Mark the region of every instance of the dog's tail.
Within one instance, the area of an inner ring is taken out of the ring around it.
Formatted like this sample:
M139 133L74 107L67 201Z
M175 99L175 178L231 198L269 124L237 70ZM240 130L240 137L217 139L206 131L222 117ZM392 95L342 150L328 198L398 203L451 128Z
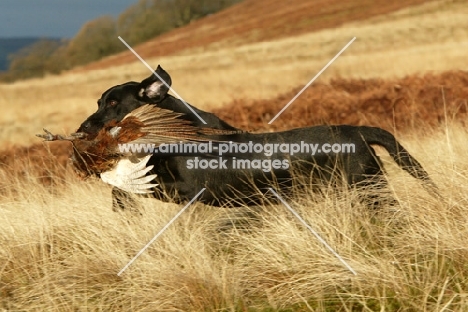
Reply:
M431 193L441 197L438 191L438 187L436 185L431 179L428 174L422 166L396 139L390 132L380 128L363 126L359 129L362 139L369 145L378 145L384 147L400 167L417 179L424 181L423 186Z

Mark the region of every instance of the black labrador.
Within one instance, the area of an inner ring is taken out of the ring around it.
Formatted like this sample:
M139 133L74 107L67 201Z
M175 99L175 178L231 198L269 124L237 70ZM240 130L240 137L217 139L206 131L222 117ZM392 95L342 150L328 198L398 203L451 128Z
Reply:
M363 186L378 189L385 188L386 181L382 164L371 145L380 145L386 149L398 165L408 172L414 177L424 181L424 185L430 187L433 193L436 188L423 168L395 138L391 133L380 128L348 125L306 127L282 132L257 134L245 132L232 126L210 113L202 111L168 94L171 78L159 65L155 73L140 82L128 82L111 88L104 92L98 102L98 110L84 121L77 131L94 135L108 122L112 120L120 121L124 116L139 106L149 103L184 114L181 118L189 120L194 126L217 129L227 132L209 137L215 142L213 149L186 153L180 150L167 153L155 153L148 164L155 166L150 174L157 174L156 180L159 185L154 192L156 198L167 201L185 202L191 200L203 187L207 190L196 200L215 206L233 206L263 203L265 192L272 187L284 196L290 196L292 189L337 181L341 181L350 186ZM131 199L121 190L113 188L113 210L124 209ZM367 203L372 205L379 204L379 196L369 195L373 192L365 192ZM277 149L271 152L265 152L266 146ZM192 111L196 112L206 123L201 121Z

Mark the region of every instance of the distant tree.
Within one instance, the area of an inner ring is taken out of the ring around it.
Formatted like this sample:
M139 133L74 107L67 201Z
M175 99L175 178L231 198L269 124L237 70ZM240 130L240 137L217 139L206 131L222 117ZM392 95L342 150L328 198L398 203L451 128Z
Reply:
M175 24L174 26L177 27L183 26L189 23L194 20L210 13L206 9L206 0L197 1L195 0L172 0L172 8L171 12L172 14L172 18Z
M29 46L22 49L15 54L9 56L10 63L8 73L8 77L15 77L18 79L41 76L48 72L54 73L58 72L49 66L56 61L53 57L55 53L64 43L56 40L42 39Z
M140 0L137 3L130 7L119 16L117 22L117 27L118 35L125 39L129 44L135 44L143 42L167 31L173 28L174 25L170 18L168 1Z
M168 31L174 28L183 26L195 20L218 11L240 1L241 0L140 0L121 14L117 21L117 28L118 34L130 44L137 44L143 42Z
M64 53L68 63L65 67L71 67L88 63L100 59L105 56L115 53L123 49L121 44L117 39L115 20L109 16L103 16L85 23L78 33L69 43L63 53Z
M187 24L195 20L205 16L219 11L240 1L241 0L172 0L167 3L170 3L172 7L171 14L172 12L172 18L175 23L175 27L179 27Z

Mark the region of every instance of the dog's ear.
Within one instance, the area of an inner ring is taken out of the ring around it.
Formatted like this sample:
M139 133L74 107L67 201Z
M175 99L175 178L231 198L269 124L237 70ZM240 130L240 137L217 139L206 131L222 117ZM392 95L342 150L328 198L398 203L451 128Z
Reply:
M169 74L159 65L158 66L154 73L140 83L140 88L138 94L139 97L143 99L150 99L153 101L158 101L164 98L169 90L172 82Z

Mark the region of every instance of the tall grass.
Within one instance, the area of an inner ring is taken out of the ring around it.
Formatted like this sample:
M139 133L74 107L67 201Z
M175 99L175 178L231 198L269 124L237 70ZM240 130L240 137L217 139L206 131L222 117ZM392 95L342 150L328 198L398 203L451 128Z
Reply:
M334 190L321 196L308 192L288 203L357 271L356 277L299 223L284 206L275 204L241 209L220 209L195 203L121 275L116 275L124 266L179 210L180 206L147 199L139 199L140 214L111 212L110 189L97 180L82 182L69 177L60 187L42 186L33 177L9 179L15 194L4 193L0 199L0 211L2 222L0 226L0 307L7 310L48 311L94 310L113 311L403 311L467 311L468 277L466 238L468 234L468 215L465 210L468 199L466 129L453 125L432 133L403 137L402 142L429 172L443 195L443 200L432 197L421 185L384 156L392 191L399 202L395 205L383 205L378 211L359 204L356 190Z
M233 209L218 209L198 204L192 206L121 275L116 275L128 262L182 207L149 199L138 199L140 214L111 212L110 187L97 180L79 181L70 174L56 177L57 167L49 173L18 167L17 173L0 168L0 308L7 310L45 311L440 311L468 311L468 276L466 239L468 230L468 193L467 130L449 122L445 128L400 136L403 144L424 166L439 187L444 199L435 198L385 156L392 191L399 203L371 210L359 203L357 192L352 190L331 190L322 196L307 192L289 203L358 273L355 277L281 205ZM259 43L232 49L222 43L205 51L190 51L186 54L148 61L154 66L160 62L172 74L175 89L189 102L200 108L216 107L236 98L271 98L309 81L353 35L359 38L321 79L337 75L345 77L396 76L417 72L467 67L466 48L466 5L461 1L440 1L381 18L269 43ZM115 68L87 73L75 72L60 76L26 81L0 87L0 143L4 147L14 144L29 145L43 126L54 132L72 132L85 117L96 109L95 102L108 87L125 81L142 79L149 74L143 65L136 63ZM61 180L44 184L44 176Z

